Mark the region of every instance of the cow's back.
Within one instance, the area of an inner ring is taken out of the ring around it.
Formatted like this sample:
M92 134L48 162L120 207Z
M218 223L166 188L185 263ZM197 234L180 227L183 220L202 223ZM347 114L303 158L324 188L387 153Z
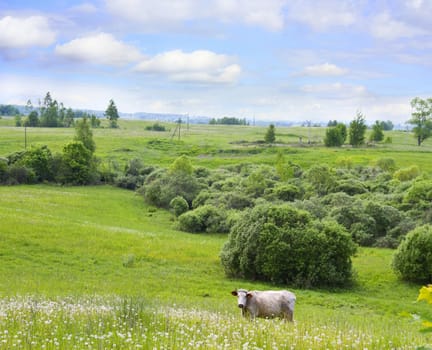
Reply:
M285 290L281 291L253 291L252 293L254 297L250 300L251 304L250 307L255 315L259 317L272 317L281 316L288 313L292 313L294 310L294 306L296 298L293 293Z

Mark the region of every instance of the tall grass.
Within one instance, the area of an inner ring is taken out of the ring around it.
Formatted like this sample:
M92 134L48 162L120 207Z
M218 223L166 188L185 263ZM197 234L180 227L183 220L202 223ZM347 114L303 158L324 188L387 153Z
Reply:
M166 307L156 307L147 304L145 299L109 298L85 298L75 299L67 298L51 300L28 297L19 297L0 300L0 349L246 349L414 349L419 344L423 344L424 340L420 333L411 330L412 326L398 322L388 325L379 320L358 319L353 324L353 318L341 315L336 319L327 319L321 316L301 320L295 323L287 323L278 319L272 320L259 319L251 321L230 313L192 308Z

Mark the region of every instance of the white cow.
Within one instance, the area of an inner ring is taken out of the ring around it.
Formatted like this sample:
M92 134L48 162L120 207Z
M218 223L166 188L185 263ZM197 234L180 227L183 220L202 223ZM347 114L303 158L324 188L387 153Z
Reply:
M293 321L293 316L296 297L292 292L286 290L276 291L248 291L243 289L239 289L231 292L232 295L238 297L238 307L242 309L242 314L245 318L247 313L249 313L251 318L260 317L268 318L281 317L286 320Z

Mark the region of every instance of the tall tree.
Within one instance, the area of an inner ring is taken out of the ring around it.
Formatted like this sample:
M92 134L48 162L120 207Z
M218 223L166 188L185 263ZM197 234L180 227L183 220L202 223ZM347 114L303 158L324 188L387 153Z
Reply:
M365 121L365 119L362 113L358 111L356 116L354 120L350 122L349 131L349 144L355 147L364 144L365 137L365 133L367 128Z
M418 146L420 146L422 142L431 136L432 130L432 121L431 117L432 111L432 97L425 100L417 97L411 101L411 107L413 108L412 117L407 123L414 125L413 131L416 138Z
M44 127L57 127L58 125L58 103L57 101L52 99L50 92L47 92L42 105L40 108L40 125Z
M112 128L117 128L118 126L117 121L119 118L119 116L117 108L112 98L109 102L109 104L105 112L105 115L108 120L109 120L110 126Z
M381 141L384 139L383 127L383 123L378 121L376 121L374 125L372 127L372 131L370 135L370 141L380 142Z
M96 147L95 143L93 139L93 134L90 126L90 122L88 121L87 117L85 117L80 120L76 122L76 127L75 125L76 133L76 134L74 138L74 141L81 141L86 148L93 154L96 148Z
M275 126L272 124L270 124L265 135L265 142L270 143L274 143L276 138L275 135Z

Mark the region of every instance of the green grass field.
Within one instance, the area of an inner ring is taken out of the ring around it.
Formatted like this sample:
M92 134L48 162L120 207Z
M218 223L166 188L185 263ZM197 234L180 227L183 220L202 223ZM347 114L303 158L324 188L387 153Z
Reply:
M295 314L296 324L287 324L278 320L243 321L230 290L241 287L251 289L276 289L288 287L225 278L219 259L219 253L228 236L224 234L190 234L176 230L174 217L171 213L146 205L141 197L133 192L107 186L71 187L48 185L0 187L0 349L316 349L413 349L432 342L431 335L420 332L422 318L432 317L432 306L415 302L421 286L400 281L390 268L394 251L387 249L361 248L353 260L357 282L352 288L340 290L308 290L294 289L298 299ZM354 164L370 165L382 158L394 158L398 167L417 165L426 173L432 172L431 158L432 140L418 147L412 134L399 131L388 132L394 142L371 147L330 149L317 142L324 136L325 128L277 128L277 145L270 147L258 144L264 137L266 127L247 127L192 125L182 133L180 140L172 135L174 124L168 132L153 132L144 130L150 122L120 120L120 129L93 129L98 158L122 165L136 156L147 165L169 166L180 154L188 154L194 166L216 167L244 162L273 164L279 151L286 158L306 168L315 163L335 164L342 159L349 159ZM64 144L73 139L74 129L27 128L27 145L47 145L54 152L60 152ZM24 129L14 127L11 119L3 117L0 121L0 158L24 148ZM313 145L304 144L309 137Z
M169 131L159 132L145 130L145 126L153 123L145 121L120 120L118 129L101 128L92 130L97 147L95 155L105 161L110 161L122 167L131 158L140 158L145 164L167 166L182 154L188 155L195 166L201 165L212 168L244 162L271 164L275 162L276 154L281 151L287 159L303 167L307 167L318 162L324 162L333 165L342 159L349 159L353 164L368 165L374 164L380 158L394 158L397 166L401 168L417 164L423 171L432 172L432 165L430 158L432 151L432 140L428 139L419 148L412 133L401 131L391 131L384 134L392 139L392 143L358 148L325 148L322 143L326 128L322 127L276 127L276 145L271 147L260 144L263 140L267 127L257 126L192 125L183 127L180 140L173 134L175 123L163 123ZM27 128L27 146L36 145L46 145L54 152L61 152L63 146L74 137L75 132L74 128ZM11 126L11 119L3 117L0 121L0 157L25 148L25 135L24 128ZM308 138L313 143L307 144ZM302 144L298 141L302 136Z
M372 349L413 348L431 341L429 336L418 331L422 326L409 315L431 316L429 305L415 302L420 286L400 282L389 268L393 250L362 248L353 261L358 281L351 290L294 290L298 298L295 326L276 320L246 321L242 319L230 291L239 287L258 289L280 288L281 286L226 279L217 257L227 235L192 234L176 231L170 213L149 207L135 193L110 187L68 187L37 185L32 186L0 187L0 258L0 289L2 304L0 312L0 348L8 349L20 342L22 348L70 348L95 348L139 348L189 348L189 344L202 349L237 348L283 348L304 349L339 348ZM33 322L30 333L25 330L29 322Z

